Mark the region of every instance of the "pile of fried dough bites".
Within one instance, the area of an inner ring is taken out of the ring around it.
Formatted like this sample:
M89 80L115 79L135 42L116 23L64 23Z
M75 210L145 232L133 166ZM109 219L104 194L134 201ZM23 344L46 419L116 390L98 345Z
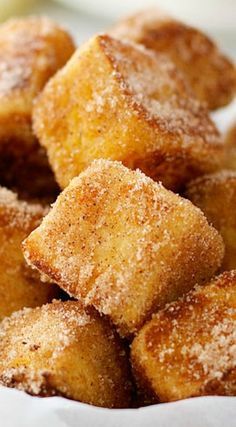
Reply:
M117 24L105 34L96 35L77 50L67 31L46 18L38 17L11 20L0 27L0 243L0 384L38 396L61 396L102 407L125 408L206 395L236 396L236 140L233 128L224 138L211 118L209 111L228 104L234 97L236 84L235 65L201 32L158 11L144 11Z

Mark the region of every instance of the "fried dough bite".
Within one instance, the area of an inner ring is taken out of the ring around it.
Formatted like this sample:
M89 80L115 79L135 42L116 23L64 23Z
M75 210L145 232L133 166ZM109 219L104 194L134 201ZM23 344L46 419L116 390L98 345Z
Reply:
M121 163L104 160L96 160L88 169L72 180L69 186L61 193L49 214L44 219L42 223L23 243L24 253L28 262L47 275L71 296L82 300L85 304L94 306L99 312L109 316L121 335L129 337L139 329L152 312L191 289L196 282L206 282L220 266L224 252L222 239L214 228L210 227L202 212L190 202L167 190L160 184L156 183L139 171L132 171L124 167Z
M213 110L229 103L234 98L236 87L236 71L235 66L232 61L221 52L213 41L205 34L199 30L185 24L177 20L157 9L148 9L129 17L118 23L110 32L112 36L142 44L148 48L152 49L158 53L166 53L176 65L183 73L186 80L192 88L197 99L206 103L209 109Z
M214 279L206 286L198 287L179 300L170 304L164 309L155 315L141 330L132 343L131 356L134 372L140 388L149 390L156 397L156 401L167 402L191 397L209 395L219 395L236 396L236 271L230 271L223 274Z
M31 205L18 200L16 194L4 188L0 188L0 320L11 313L24 307L35 307L50 301L50 300L58 295L58 290L55 285L43 283L39 280L39 275L30 269L25 262L21 247L22 242L34 228L38 226L46 212L40 205Z
M0 64L0 147L10 144L14 152L21 153L30 148L35 141L31 129L31 118L33 101L50 77L67 62L74 50L74 45L72 40L66 31L65 31L52 21L43 17L30 17L19 19L13 19L0 26L0 49L1 53Z
M236 269L236 171L223 171L218 173L201 177L189 183L186 192L186 196L197 206L203 211L210 223L219 231L223 238L225 245L225 255L222 266L222 271Z
M35 309L25 309L14 314L9 318L4 319L0 326L0 384L20 389L30 394L40 396L50 396L57 395L99 406L114 408L128 407L130 403L131 389L128 361L125 347L119 338L106 320L99 317L99 315L84 309L80 303L72 301L64 302L54 301L54 302Z
M67 186L71 178L75 177L95 159L102 158L122 161L124 165L132 169L138 168L155 180L161 180L167 188L178 189L189 179L210 170L215 170L220 162L222 149L218 132L210 119L206 110L193 98L190 90L173 64L163 55L157 55L141 46L121 42L104 34L93 38L76 52L64 68L51 79L37 100L34 110L34 130L40 142L46 149L58 183L63 188Z

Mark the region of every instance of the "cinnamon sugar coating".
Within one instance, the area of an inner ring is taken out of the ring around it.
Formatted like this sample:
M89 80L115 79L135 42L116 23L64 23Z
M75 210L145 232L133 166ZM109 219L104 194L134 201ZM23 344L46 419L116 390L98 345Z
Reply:
M208 395L217 395L236 396L236 271L231 271L223 274L214 279L206 286L198 287L179 300L169 305L163 310L153 316L152 320L145 325L132 343L131 355L134 372L140 387L151 391L156 400L167 402L192 397Z
M175 66L165 55L159 55L136 44L123 42L106 35L100 35L93 38L76 52L66 66L50 80L36 102L34 110L34 130L41 144L46 148L50 162L58 182L62 188L67 186L71 178L75 177L95 159L102 158L122 161L124 165L132 169L138 168L155 180L161 180L168 189L179 189L189 179L218 168L221 164L222 144L218 133L205 108L192 96L192 92Z
M216 230L210 226L201 211L190 202L167 190L160 184L156 183L139 171L132 171L124 167L121 163L104 160L96 160L88 169L72 180L69 186L61 193L49 214L44 219L42 223L23 243L26 260L48 276L73 297L83 300L86 305L92 305L100 312L109 316L121 335L129 336L136 332L155 310L164 306L166 302L172 301L193 287L196 282L202 283L208 280L220 266L224 251L222 240Z
M0 187L0 320L11 313L24 307L35 307L50 301L50 300L58 295L58 290L56 286L42 283L39 279L39 274L33 271L25 262L21 247L22 242L34 228L38 226L46 212L40 205L34 205L19 201L16 195L10 191Z
M129 406L131 388L126 350L123 344L106 320L87 310L78 302L65 302L55 301L51 304L45 305L39 308L22 310L5 319L0 325L0 384L26 391L27 393L38 396L52 396L57 395L99 406L122 408Z
M229 103L235 95L236 89L236 69L234 64L227 56L222 53L212 39L201 31L177 20L157 9L153 8L142 11L121 21L111 29L110 34L115 37L132 41L142 44L148 48L152 49L158 53L166 53L182 72L186 80L190 85L197 99L206 103L209 109L213 110Z
M204 176L193 181L187 186L186 195L191 201L203 211L209 221L219 232L222 236L225 244L225 256L222 265L222 271L236 269L236 172L226 170L221 172Z

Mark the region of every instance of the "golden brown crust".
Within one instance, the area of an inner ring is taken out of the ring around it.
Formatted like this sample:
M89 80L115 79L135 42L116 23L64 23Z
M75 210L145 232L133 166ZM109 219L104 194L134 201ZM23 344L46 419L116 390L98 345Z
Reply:
M219 231L223 238L225 245L225 256L221 267L222 271L236 269L236 217L235 213L236 201L236 171L223 171L218 173L201 177L194 181L193 181L187 186L186 195L191 201L203 211L210 223Z
M35 307L43 304L49 301L58 295L58 290L56 286L41 283L38 276L26 264L22 253L21 244L24 238L35 228L39 225L47 210L38 205L30 205L25 202L20 202L15 194L8 190L0 187L0 319L11 314L11 313L24 307Z
M227 104L233 99L236 89L236 70L234 64L224 55L220 51L214 42L206 35L200 31L183 23L178 21L156 9L147 9L147 10L127 18L116 25L109 33L115 37L130 40L139 43L159 53L164 53L169 55L172 60L183 73L198 99L207 103L209 109L215 109L223 106Z
M23 390L33 395L47 396L58 395L99 406L122 408L129 406L131 398L131 387L126 349L124 345L112 329L108 322L89 310L85 310L79 302L56 302L34 309L25 309L4 320L0 326L0 384Z
M43 217L47 213L47 209L42 208L42 206L38 204L33 205L22 201L19 201L16 194L2 187L0 189L0 227L9 230L16 230L23 231L27 235L32 229L37 227L40 223Z
M198 287L179 300L171 304L154 316L152 320L145 325L132 343L131 356L135 374L139 383L152 391L161 402L177 400L190 397L208 395L236 395L236 300L236 271L230 271L219 276L203 287Z
M63 188L95 159L104 158L122 161L124 165L132 169L139 168L149 176L156 180L161 180L170 189L178 189L188 180L205 172L217 169L221 163L222 147L219 134L204 107L192 97L192 93L173 63L163 55L157 55L141 46L116 40L106 35L101 35L94 38L73 55L68 63L46 86L36 103L34 110L34 130L41 143L46 149L58 182Z
M100 312L109 316L121 334L129 336L138 330L153 311L187 291L198 281L202 283L210 278L220 266L224 251L222 241L216 230L209 226L203 214L188 201L181 198L150 179L140 172L128 170L121 163L104 160L97 160L78 177L73 179L68 187L61 193L49 214L44 219L41 226L34 231L24 242L24 253L28 262L50 277L71 295L97 308Z

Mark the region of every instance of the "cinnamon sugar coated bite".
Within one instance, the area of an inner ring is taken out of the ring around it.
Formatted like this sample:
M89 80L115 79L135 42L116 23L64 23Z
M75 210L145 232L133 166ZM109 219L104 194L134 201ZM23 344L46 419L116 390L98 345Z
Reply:
M34 131L42 146L46 148L50 162L58 182L62 188L66 187L71 179L76 176L95 159L103 158L122 161L124 165L132 169L138 168L155 180L161 180L165 186L171 189L179 189L186 181L203 173L213 171L221 165L222 146L218 131L209 117L207 110L192 96L192 92L175 66L165 55L155 53L135 44L117 40L107 35L100 35L93 38L78 50L64 68L51 79L37 100L34 110Z
M221 172L210 175L207 175L190 182L187 188L186 195L191 201L203 211L210 223L219 231L223 238L225 245L225 255L222 266L222 271L233 269L236 269L236 198L236 172L226 170Z
M6 318L0 325L0 384L26 391L27 393L38 396L50 396L57 395L99 406L120 408L130 406L131 388L126 350L123 344L107 322L96 314L84 309L80 302L62 302L56 301L50 304L34 309L25 309L13 314L10 318Z
M190 202L167 190L160 184L156 183L139 171L132 171L124 167L121 163L104 160L96 160L88 169L72 180L68 187L63 191L42 223L23 243L24 253L28 262L50 277L72 296L81 300L88 306L92 305L101 313L108 315L122 336L129 336L136 332L155 310L164 306L166 302L172 301L193 287L196 282L202 283L209 279L220 266L224 252L222 240L216 230L210 226L201 211Z
M34 140L31 129L31 114L33 101L48 80L59 68L63 66L72 54L74 50L74 45L69 35L58 25L49 19L42 17L27 17L29 18L13 19L8 21L0 26L0 48L1 52L0 67L0 146L11 144L13 150L17 151L29 149Z
M220 50L214 42L205 34L198 29L194 28L179 21L158 9L152 8L140 12L118 22L110 31L111 35L121 39L130 40L143 45L159 54L164 53L168 55L175 64L183 73L184 77L191 87L197 99L206 103L210 110L214 110L227 104L232 100L235 95L236 89L236 69L234 63L225 55Z
M166 402L197 396L214 395L236 396L236 270L225 273L211 281L208 285L197 288L179 300L169 305L163 310L156 314L151 321L146 324L133 341L131 350L133 369L140 388L151 390L157 401Z
M19 201L14 193L6 189L0 187L0 320L11 313L24 307L35 307L50 301L50 300L58 295L58 290L56 286L43 283L39 280L39 274L34 272L25 262L21 246L22 242L34 228L38 226L46 212L40 205L34 205Z

